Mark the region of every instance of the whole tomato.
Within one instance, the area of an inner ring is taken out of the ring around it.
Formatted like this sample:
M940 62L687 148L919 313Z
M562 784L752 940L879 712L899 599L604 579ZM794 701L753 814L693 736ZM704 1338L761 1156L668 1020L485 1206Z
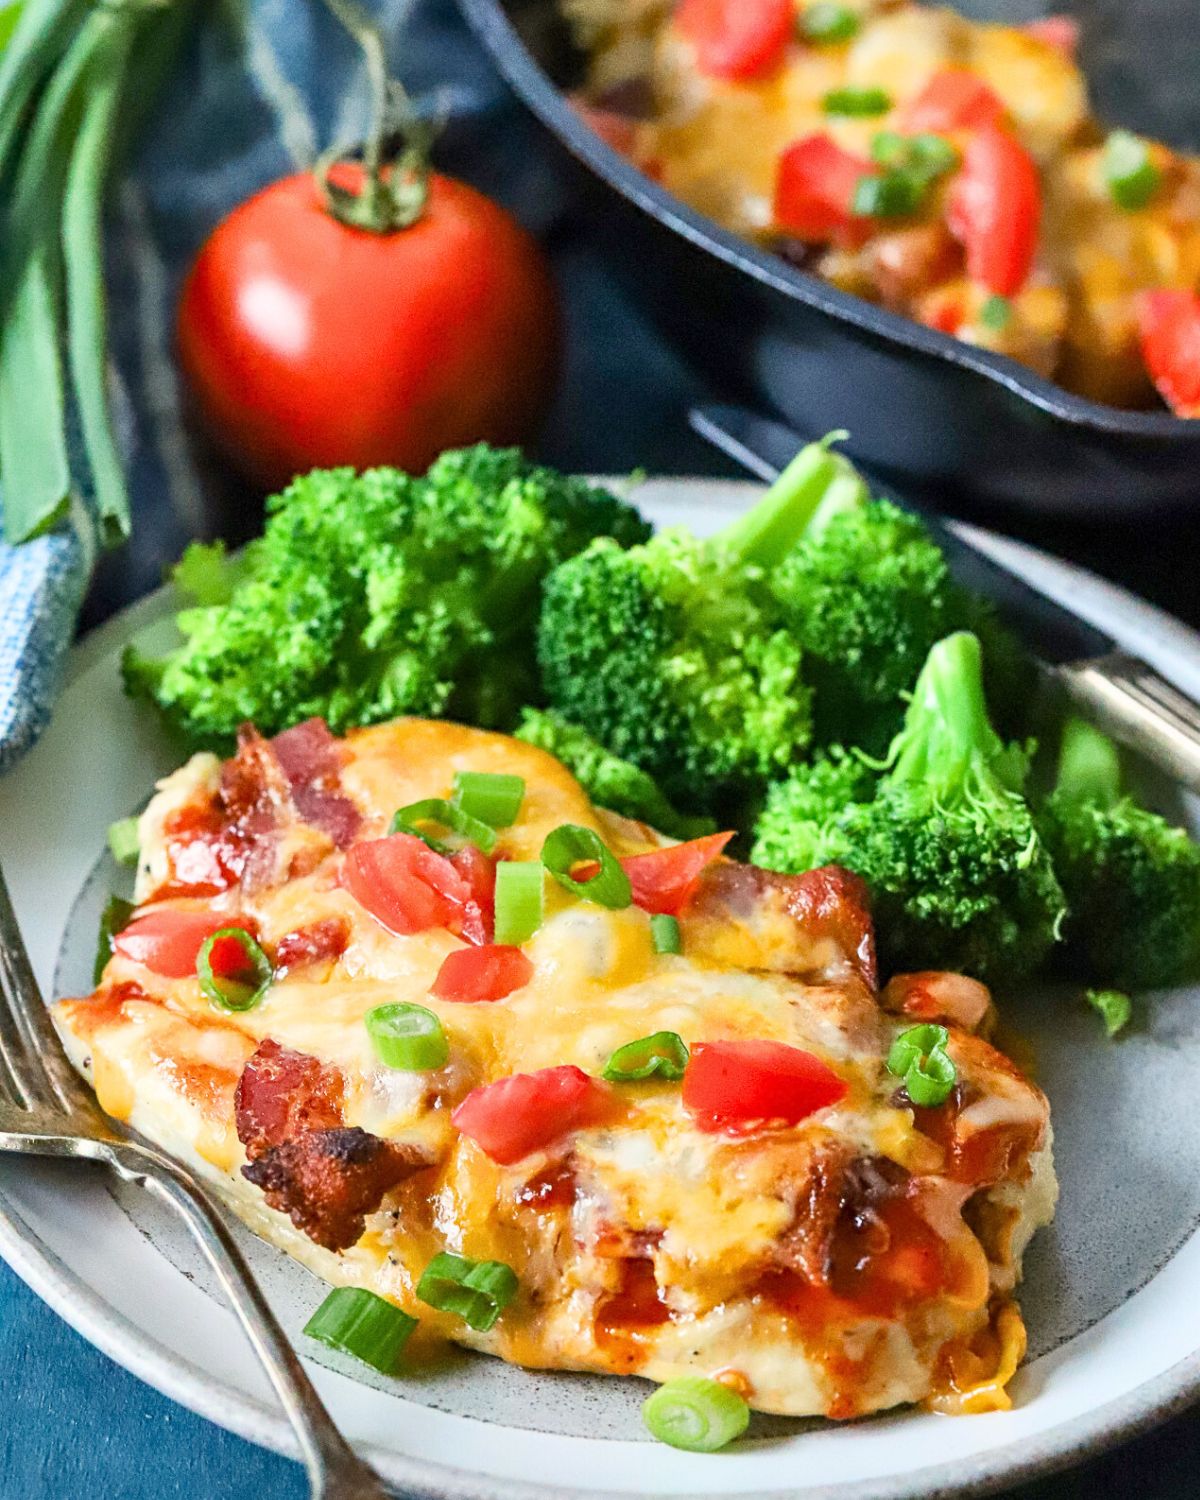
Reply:
M505 445L528 438L544 412L558 361L559 319L556 294L545 260L533 239L497 204L462 182L431 172L422 177L419 207L401 227L368 228L338 216L338 205L370 205L368 175L358 163L341 163L331 173L331 192L306 172L275 182L238 207L211 233L187 278L179 310L178 333L181 362L205 423L216 441L249 477L274 490L311 467L392 465L420 473L443 449L483 440Z

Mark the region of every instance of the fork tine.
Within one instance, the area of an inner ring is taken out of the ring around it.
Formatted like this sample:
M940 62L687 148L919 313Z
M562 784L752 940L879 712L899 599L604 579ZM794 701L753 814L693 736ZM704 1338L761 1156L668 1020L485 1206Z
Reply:
M81 1095L81 1086L66 1058L37 983L15 915L3 873L0 868L0 1049L8 1072L25 1106L40 1104L68 1110Z

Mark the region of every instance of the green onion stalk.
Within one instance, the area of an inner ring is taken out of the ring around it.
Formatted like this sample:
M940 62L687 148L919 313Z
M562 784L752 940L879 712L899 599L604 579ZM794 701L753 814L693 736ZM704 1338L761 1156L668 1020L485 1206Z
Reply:
M5 203L0 240L0 480L3 484L5 539L15 545L70 520L88 551L125 540L130 528L129 500L113 430L106 385L108 341L103 279L102 215L104 198L128 116L141 111L168 68L198 0L25 0L0 61L0 185ZM73 469L66 435L72 410L77 416L83 451L83 473ZM88 491L95 497L91 509L76 503Z

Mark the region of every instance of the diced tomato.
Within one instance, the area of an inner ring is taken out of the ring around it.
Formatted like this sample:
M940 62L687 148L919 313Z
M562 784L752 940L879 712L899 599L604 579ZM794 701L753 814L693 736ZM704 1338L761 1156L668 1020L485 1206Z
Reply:
M430 849L420 838L402 833L354 845L346 857L343 882L359 904L392 933L409 935L436 927L460 929L473 888L449 860Z
M495 863L474 845L467 845L452 856L451 864L471 889L462 918L462 936L472 943L485 944L490 942L494 929Z
M976 129L1001 123L1006 108L997 94L982 78L962 68L948 68L934 74L919 93L906 105L900 116L900 129L908 133L939 132Z
M1026 22L1023 29L1030 35L1070 59L1074 59L1078 51L1080 36L1080 24L1075 18L1067 15L1052 15Z
M1137 301L1142 355L1147 369L1164 400L1176 414L1182 417L1200 418L1200 295L1183 290L1155 290L1143 294Z
M732 80L752 78L773 68L782 57L796 24L796 11L792 0L682 0L675 13L675 23L679 31L693 46L699 71L708 76Z
M682 1101L700 1129L708 1131L737 1130L749 1124L793 1124L845 1097L848 1088L841 1078L815 1055L790 1045L766 1040L732 1040L693 1044L682 1084Z
M1041 188L1037 167L1029 153L1011 134L994 125L976 131L967 144L961 170L952 187L947 209L948 228L965 246L968 276L995 294L1011 297L1021 290L1031 270L1037 246L1042 204Z
M431 990L438 998L458 1002L484 1002L497 1001L528 984L534 973L534 965L518 946L491 944L461 949L449 954L443 962Z
M629 116L592 104L577 95L570 100L572 109L605 143L624 156L631 156L635 145L637 122Z
M718 858L733 836L733 832L724 832L623 859L621 863L630 880L634 904L651 913L677 915L693 893L705 868Z
M197 954L207 938L222 928L241 925L241 919L235 916L164 908L137 918L112 940L114 951L166 978L179 979L195 975ZM233 963L235 968L244 962L244 955L237 943L230 939L230 947L238 949Z
M504 1166L549 1146L574 1130L602 1122L612 1109L613 1094L607 1085L576 1067L566 1065L510 1076L471 1091L453 1112L452 1121L459 1131L474 1140L492 1160Z
M858 183L863 177L877 174L873 164L842 149L827 134L815 134L798 140L784 151L778 162L773 210L776 227L806 241L827 242L866 222L854 215L852 205Z

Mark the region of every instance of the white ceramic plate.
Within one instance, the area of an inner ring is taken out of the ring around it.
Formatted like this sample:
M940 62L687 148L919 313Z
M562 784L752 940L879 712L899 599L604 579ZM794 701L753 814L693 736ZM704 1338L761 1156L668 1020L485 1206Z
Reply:
M527 1500L546 1495L929 1497L997 1486L1054 1467L1158 1419L1200 1391L1200 1161L1194 1147L1196 1080L1200 1075L1200 993L1174 992L1147 1006L1135 1031L1116 1045L1104 1041L1097 1019L1077 1000L1049 992L1005 998L1005 1014L1033 1046L1038 1075L1052 1099L1062 1191L1058 1222L1034 1240L1023 1299L1032 1355L1015 1383L1013 1412L953 1420L910 1411L845 1426L757 1418L749 1438L716 1458L683 1454L647 1441L637 1416L646 1388L640 1381L522 1372L481 1356L449 1353L443 1363L402 1380L365 1383L332 1356L313 1365L312 1374L339 1424L394 1484L413 1496ZM258 1443L293 1452L290 1434L232 1317L212 1295L187 1244L131 1189L115 1197L104 1174L85 1166L0 1159L0 1252L27 1282L91 1341L164 1393ZM54 723L38 749L0 785L0 853L42 984L86 989L97 906L115 871L97 859L108 823L136 808L174 758L147 713L123 699L116 670L120 649L134 634L169 639L170 594L164 590L113 621L79 648ZM988 548L1052 589L1191 693L1200 697L1200 637L1122 592L1031 550L991 537ZM653 520L710 530L749 501L746 485L664 480L645 486L636 496ZM285 1325L295 1334L322 1294L315 1279L242 1231L241 1237ZM79 921L70 942L61 941L78 896Z

